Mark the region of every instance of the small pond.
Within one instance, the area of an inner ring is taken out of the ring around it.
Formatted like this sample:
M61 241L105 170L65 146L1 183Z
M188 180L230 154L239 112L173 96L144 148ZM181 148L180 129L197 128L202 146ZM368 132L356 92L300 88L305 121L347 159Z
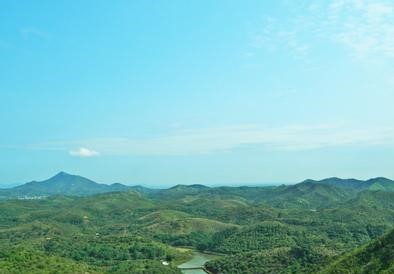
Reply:
M182 273L187 274L206 274L206 273L202 268L204 264L209 261L214 259L218 257L218 256L197 252L193 252L194 256L188 261L178 266L182 271ZM202 269L186 269L188 268L200 268Z

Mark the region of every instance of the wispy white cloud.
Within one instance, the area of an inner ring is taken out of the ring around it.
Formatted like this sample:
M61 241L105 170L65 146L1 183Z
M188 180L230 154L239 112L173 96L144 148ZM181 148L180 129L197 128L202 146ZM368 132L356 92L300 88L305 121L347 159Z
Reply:
M65 146L77 146L82 148L70 152L73 156L86 157L98 156L96 152L83 147L95 147L104 155L194 155L227 152L242 148L256 149L258 147L268 150L302 151L330 147L394 145L394 127L354 128L342 125L294 125L272 128L265 128L252 125L182 130L178 130L169 135L144 139L124 138L103 138L45 143L40 144L34 149L55 149Z
M96 151L89 149L88 149L84 147L80 147L80 148L74 150L70 150L69 153L71 156L75 157L79 157L86 158L99 156L99 153Z
M333 35L334 40L347 48L353 54L357 57L369 57L377 54L386 57L394 58L394 3L382 1L356 1L334 0L329 9L329 17L334 28L335 33Z
M256 49L265 48L269 50L274 52L283 50L290 51L294 58L299 59L305 59L308 53L309 48L308 44L301 40L299 36L300 30L293 28L289 28L284 25L278 20L271 17L267 17L264 21L264 27L260 30L252 34L251 42L250 43L251 47Z
M285 20L270 16L266 16L262 27L256 32L252 34L251 43L252 48L260 48L264 47L270 50L285 50L296 58L301 59L307 59L314 48L322 44L329 45L337 45L348 51L350 55L359 58L363 58L380 56L388 58L394 58L394 2L382 0L342 0L320 1L310 0L308 8L291 12L291 16Z

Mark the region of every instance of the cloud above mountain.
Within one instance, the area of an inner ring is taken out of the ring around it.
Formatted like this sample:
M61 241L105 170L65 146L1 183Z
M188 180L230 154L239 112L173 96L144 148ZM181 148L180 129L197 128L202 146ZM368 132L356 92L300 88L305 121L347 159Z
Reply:
M80 148L74 150L70 150L69 153L71 156L76 157L86 158L95 157L100 155L99 152L84 147L80 147Z

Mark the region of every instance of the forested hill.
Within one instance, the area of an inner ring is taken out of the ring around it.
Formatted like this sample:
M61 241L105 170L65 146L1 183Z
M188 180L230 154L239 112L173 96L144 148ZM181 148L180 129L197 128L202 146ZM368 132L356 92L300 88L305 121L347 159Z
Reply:
M114 191L107 185L103 186L84 178L61 173L47 181L26 185L43 187L48 186L56 194L38 199L7 199L0 201L0 273L50 273L54 268L60 273L136 273L141 274L180 273L176 266L191 258L191 250L220 254L217 259L207 263L206 267L214 274L317 273L322 269L333 270L331 263L339 258L358 255L342 255L381 236L394 227L394 192L383 190L356 189L309 181L289 186L263 187L209 187L201 185L180 185L162 190L140 187L127 187L119 186L121 191ZM79 185L107 193L87 194L92 192L84 192L79 195L60 195L53 190L61 186L77 190ZM384 259L383 253L376 249L378 258Z
M47 180L38 182L34 181L13 188L5 189L0 189L0 199L15 198L38 198L56 195L77 196L87 196L101 193L123 191L135 190L148 197L157 199L168 200L191 196L218 197L230 197L243 198L249 201L262 202L281 207L286 207L290 205L300 207L311 208L332 206L334 203L343 202L355 197L358 192L369 190L394 191L394 181L384 178L376 178L364 181L349 179L330 178L318 181L311 180L307 180L301 183L293 185L250 187L245 186L241 187L209 187L202 185L179 185L166 189L154 189L141 186L128 186L118 183L109 185L107 184L100 184L81 176L71 175L64 172L61 172Z
M363 274L378 273L385 274L394 273L394 230L379 238L370 243L358 248L351 252L341 256L318 274L341 274L345 273L352 274Z
M306 180L305 182L317 183L350 189L363 190L377 190L394 191L394 181L383 177L373 178L365 181L353 179L342 179L334 177L333 178L329 178L317 181L315 180Z

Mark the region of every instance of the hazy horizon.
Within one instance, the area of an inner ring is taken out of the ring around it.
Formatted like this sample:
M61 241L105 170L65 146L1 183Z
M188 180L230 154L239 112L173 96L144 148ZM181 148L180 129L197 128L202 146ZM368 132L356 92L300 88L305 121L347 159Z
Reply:
M128 186L141 186L154 189L164 189L173 187L179 185L202 185L210 187L220 187L224 186L233 187L244 187L242 186L251 187L264 187L269 186L292 185L297 184L309 180L314 180L318 181L320 180L333 178L335 177L329 177L325 178L307 178L301 181L295 182L264 182L250 183L246 182L232 183L219 182L197 183L187 183L185 184L181 183L173 184L147 183L129 182L123 182L116 181L105 182L92 180L96 183L109 185L119 183ZM69 175L76 176L80 176L91 180L93 179L80 174L73 174L63 171L61 171L51 176L43 179L38 180L34 179L29 181L23 182L3 184L0 181L0 189L6 189L11 188L25 184L33 181L38 182L45 181L62 173ZM371 178L362 179L356 178L339 178L342 179L354 179L364 181L371 179L375 179L379 177L375 177Z
M47 180L52 178L61 173L65 173L69 175L79 176L95 181L96 183L109 185L111 184L120 183L129 186L142 186L152 188L169 188L178 185L189 185L202 184L200 183L195 183L181 184L183 183L175 184L167 184L165 185L158 183L139 184L138 182L132 183L134 182L126 182L112 181L108 182L96 181L91 178L85 176L81 174L73 174L63 171L59 171L59 172L48 177L41 179L31 179L25 182L14 182L3 184L5 183L0 182L0 188L10 188L34 181L39 182ZM230 186L230 187L245 186L277 186L283 184L294 184L299 182L274 182L248 183L234 183L232 184L216 182L213 182L204 184L203 185L211 187Z
M54 1L27 2L4 1L0 3L0 175L0 186L45 179L62 170L98 181L161 186L181 184L260 184L264 182L299 182L309 178L320 179L330 177L367 179L377 177L394 178L394 112L391 107L394 100L394 4L389 1L305 1L294 3L284 0L275 2L259 1L139 1L117 1L108 5L100 1L81 1L73 3Z

